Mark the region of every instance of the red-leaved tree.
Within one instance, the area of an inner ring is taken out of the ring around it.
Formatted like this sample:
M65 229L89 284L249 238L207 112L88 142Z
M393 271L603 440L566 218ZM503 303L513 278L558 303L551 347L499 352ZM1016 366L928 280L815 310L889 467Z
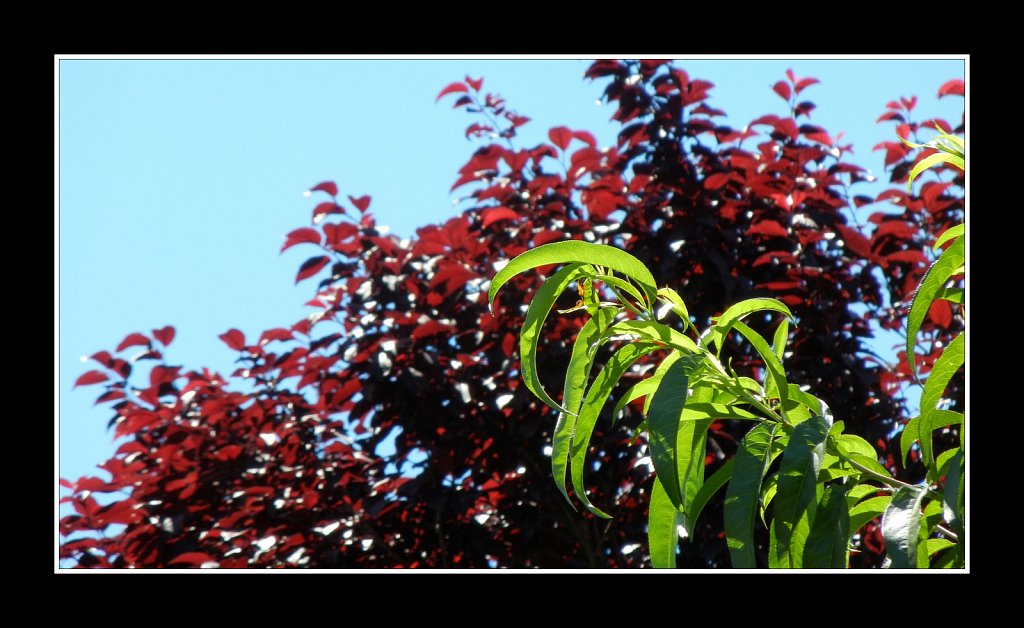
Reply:
M75 513L61 519L61 557L80 567L645 567L646 513L652 468L642 442L631 438L641 418L635 406L613 427L605 420L593 439L586 479L593 500L615 516L606 521L572 509L551 481L549 447L555 416L519 384L517 341L532 281L518 277L501 293L496 319L486 309L488 278L509 259L533 246L571 238L614 244L642 259L660 284L678 289L700 326L740 298L771 295L787 303L798 319L787 367L791 380L810 386L848 426L880 447L882 463L904 478L924 473L919 467L902 470L894 434L909 417L903 391L911 377L904 354L891 365L869 349L873 324L899 330L906 300L926 267L935 235L963 218L963 178L943 174L908 195L905 184L910 167L925 155L893 141L882 144L894 187L874 198L854 194L867 172L846 160L850 149L809 120L815 105L803 98L815 79L789 74L773 88L785 103L739 131L717 121L725 114L705 104L712 85L665 61L599 61L590 66L586 77L606 82L605 96L622 126L616 147L601 149L590 132L564 127L550 129L547 144L519 146L516 129L528 121L474 78L451 84L439 94L475 116L466 133L482 140L451 188L473 199L472 207L441 225L425 225L408 241L378 231L367 196L352 196L328 182L318 184L311 225L289 233L284 248L300 245L317 251L299 268L298 279L321 278L309 318L250 337L233 328L219 337L239 355L240 368L229 376L170 365L164 359L174 328L131 334L112 353L101 351L77 384L101 385L115 435L129 438L101 468L107 476L61 480ZM728 566L719 494L680 551L679 566ZM540 341L540 379L557 385L580 320L569 313L550 321ZM720 420L709 433L708 474L732 455L746 425ZM900 99L882 115L906 138L945 121L912 121L916 99ZM925 327L925 349L938 347L963 325L938 304ZM882 539L870 525L858 542L855 565L878 565ZM740 345L731 348L734 367L760 369L757 358ZM963 81L950 81L938 93L963 95ZM875 210L863 226L851 219L870 204Z

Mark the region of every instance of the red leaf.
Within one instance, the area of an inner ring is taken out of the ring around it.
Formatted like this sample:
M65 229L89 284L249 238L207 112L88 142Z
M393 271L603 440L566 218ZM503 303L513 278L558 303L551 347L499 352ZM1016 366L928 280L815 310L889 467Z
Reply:
M795 74L791 68L789 68L786 72L787 77L789 78L790 82L794 83L798 82L797 81Z
M772 89L784 100L788 102L791 96L791 90L789 85L781 80L774 85Z
M485 228L497 221L508 219L514 219L518 217L518 214L514 211L506 207L497 207L484 210L482 213L482 226Z
M587 131L574 131L572 134L574 138L580 140L588 145L593 148L597 148L597 141L593 134Z
M904 250L902 251L898 251L885 256L886 261L891 262L903 262L926 265L928 261L927 257L920 251L914 250Z
M731 173L717 173L709 176L705 179L704 184L705 189L710 190L716 190L724 186L731 178Z
M100 351L90 356L90 359L96 361L104 366L111 367L113 359L110 353L106 351Z
M338 192L337 186L334 182L330 181L326 181L318 184L309 190L312 191L324 191L332 196L336 196Z
M413 331L412 336L413 340L417 340L423 338L454 330L454 326L443 324L437 321L431 320L419 326Z
M890 110L882 114L875 122L880 122L890 120L896 120L900 122L905 122L905 119L902 114L897 111Z
M348 198L352 203L361 213L365 213L367 211L371 201L371 197L367 195L358 197L348 196Z
M782 225L775 221L769 220L763 220L752 226L746 231L750 235L761 235L773 237L781 237L785 238L789 237L789 233Z
M300 268L295 281L297 283L316 274L329 263L330 259L326 256L316 256L305 261Z
M483 83L483 78L475 79L470 78L467 74L465 79L467 84L475 91L480 91Z
M169 325L159 329L152 331L153 335L162 345L167 346L172 342L175 336L175 328Z
M945 82L938 90L938 97L943 97L949 95L956 95L965 96L965 82L959 78Z
M245 338L243 332L233 328L222 334L217 337L225 342L232 350L241 351L245 346Z
M228 445L218 450L214 457L218 460L224 462L235 459L242 453L243 449L240 445Z
M909 99L904 98L900 98L901 102L907 111L913 110L916 105L917 101L917 96L914 96Z
M76 381L73 387L97 384L108 380L109 379L107 375L97 370L91 370L81 375Z
M551 128L548 134L549 138L553 144L563 151L567 148L573 137L573 134L569 128L562 126Z
M322 221L324 216L328 214L338 213L345 214L344 208L334 202L325 202L319 204L313 209L312 219L315 225L316 224Z
M440 91L435 100L435 102L439 101L442 97L446 95L451 93L462 92L467 92L468 90L467 86L460 82L453 82Z
M947 329L952 321L952 311L949 301L939 299L933 302L929 309L929 318L938 325Z
M319 232L311 228L299 228L294 230L287 235L286 241L279 252L283 252L294 245L302 243L321 244L321 237Z
M796 83L795 88L796 93L798 94L804 89L809 86L820 82L818 79L809 77L800 80Z
M293 335L289 330L282 328L274 328L264 332L261 336L258 344L265 345L272 341L287 341L293 339Z
M193 566L201 565L208 562L216 562L209 554L202 552L186 552L175 557L168 562L172 565L177 564L181 564Z
M131 346L149 346L151 341L148 337L140 333L132 333L127 336L122 341L117 347L115 351L119 352Z

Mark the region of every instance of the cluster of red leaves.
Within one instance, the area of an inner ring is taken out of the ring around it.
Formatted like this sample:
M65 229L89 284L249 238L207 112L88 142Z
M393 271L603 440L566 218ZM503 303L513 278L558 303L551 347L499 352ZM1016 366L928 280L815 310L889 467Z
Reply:
M547 454L555 417L520 384L516 338L535 279L514 278L497 303L497 319L486 312L487 281L502 263L531 247L567 238L606 242L626 249L648 264L660 284L677 287L701 325L739 299L770 294L788 303L799 320L787 365L791 380L812 386L858 432L881 445L888 465L895 467L890 437L904 415L898 370L866 359L870 320L896 321L873 269L883 271L891 304L905 298L909 277L920 276L926 260L916 257L963 206L948 185L903 198L904 217L880 211L873 234L850 225L849 187L866 178L865 170L841 160L847 149L808 121L814 104L796 98L816 80L790 75L773 88L788 104L787 116L765 115L738 131L715 121L725 114L705 103L712 86L663 61L600 61L589 67L588 78L608 80L605 96L623 126L615 146L601 149L591 133L562 126L549 130L549 143L516 149L516 129L527 121L474 79L451 84L439 93L482 119L468 126L466 136L496 139L476 149L453 185L473 206L443 224L423 226L410 241L381 233L369 211L370 197L341 197L334 182L320 183L311 225L289 233L283 248L312 245L320 250L301 265L296 281L323 275L308 319L263 333L252 345L238 329L220 336L240 357L239 377L251 392L231 392L222 376L165 365L154 341L169 344L173 329L130 335L116 352L142 345L146 351L129 359L101 352L92 357L104 368L84 374L78 384L104 384L116 434L130 438L102 468L112 477L63 482L76 513L61 520L61 556L80 566L537 567L644 566L646 507L651 468L641 445L629 443L638 412L593 437L587 480L591 498L616 516L608 522L571 510L551 481ZM581 317L573 314L550 321L540 342L540 377L556 391ZM719 499L708 507L679 565L728 566ZM745 427L722 421L709 435L709 473L731 455ZM758 361L738 344L730 349L737 368L758 369ZM141 359L155 359L147 386L128 379ZM904 181L915 154L905 151L894 164L893 183ZM880 553L867 544L860 564L872 564ZM953 321L938 320L928 333L945 334ZM877 199L852 199L855 205L898 198L890 192ZM851 312L850 303L866 304L867 314ZM884 227L900 219L914 228ZM100 506L95 493L114 495Z

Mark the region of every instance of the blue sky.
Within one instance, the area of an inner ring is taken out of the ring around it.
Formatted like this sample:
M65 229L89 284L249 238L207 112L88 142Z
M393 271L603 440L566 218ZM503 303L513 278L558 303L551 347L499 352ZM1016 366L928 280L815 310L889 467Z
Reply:
M548 128L559 125L592 131L602 145L612 145L618 126L608 121L613 108L597 104L605 84L582 80L587 60L109 60L63 59L59 63L58 353L55 398L59 420L59 474L72 480L90 473L114 451L106 407L92 407L100 387L72 388L74 380L88 367L79 359L101 349L112 350L127 333L174 325L178 335L166 354L169 362L191 368L206 366L229 375L236 355L216 337L233 326L253 337L269 327L288 326L310 311L303 306L316 288L313 280L294 286L295 272L311 252L301 245L279 255L287 231L308 225L314 201L302 193L322 180L335 180L344 194L370 195L377 221L401 236L412 235L418 226L447 219L459 212L448 189L476 145L463 138L470 116L433 100L442 87L467 75L485 78L484 91L499 92L513 109L531 118L516 141L524 147L545 141ZM892 124L874 124L888 100L918 94L919 120L935 116L959 122L960 98L935 99L937 88L948 79L964 77L963 60L726 60L680 61L690 75L715 82L709 104L729 113L729 123L740 127L762 113L787 114L785 103L769 88L789 69L822 81L801 94L817 104L811 121L854 144L852 161L882 175L882 153L870 151L879 141L894 139Z

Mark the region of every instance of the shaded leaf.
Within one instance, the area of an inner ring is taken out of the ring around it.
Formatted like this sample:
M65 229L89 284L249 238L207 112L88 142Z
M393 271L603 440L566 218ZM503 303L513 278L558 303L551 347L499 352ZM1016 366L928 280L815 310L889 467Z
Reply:
M316 256L305 261L300 267L295 280L296 284L303 280L311 277L315 275L327 265L330 261L329 256Z
M886 547L886 555L890 559L892 568L915 568L917 564L917 553L921 524L921 504L928 492L922 487L901 487L896 492L883 514L881 525L881 531Z
M839 483L825 488L822 498L818 505L813 524L804 547L803 558L803 568L823 568L844 569L847 565L847 551L850 532L850 519L848 511L844 486Z
M802 568L803 547L813 522L818 496L821 489L816 480L824 452L824 441L830 428L823 417L812 417L796 427L784 452L780 470L772 529L776 539L776 557L784 568Z

